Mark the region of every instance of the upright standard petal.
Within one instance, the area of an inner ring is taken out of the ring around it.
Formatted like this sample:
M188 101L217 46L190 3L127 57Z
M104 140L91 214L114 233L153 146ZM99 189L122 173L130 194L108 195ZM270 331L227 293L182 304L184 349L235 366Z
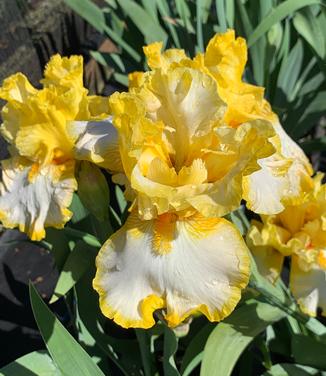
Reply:
M139 221L136 213L132 213L124 226L105 243L97 257L97 272L93 285L100 295L100 305L103 313L125 328L132 327L149 328L155 324L153 314L156 309L164 309L164 316L170 326L177 326L190 315L196 312L202 312L210 321L219 321L231 313L241 296L241 290L247 285L249 276L249 260L246 246L237 229L229 222L220 218L205 218L198 214L187 218L179 218L172 214L166 214L149 221Z
M2 162L2 182L0 185L0 219L5 227L12 228L19 227L20 231L27 233L32 240L41 240L45 235L45 227L49 226L58 228L62 228L72 215L68 208L72 200L73 191L78 187L74 175L74 161L59 165L51 165L44 167L20 157L14 157Z

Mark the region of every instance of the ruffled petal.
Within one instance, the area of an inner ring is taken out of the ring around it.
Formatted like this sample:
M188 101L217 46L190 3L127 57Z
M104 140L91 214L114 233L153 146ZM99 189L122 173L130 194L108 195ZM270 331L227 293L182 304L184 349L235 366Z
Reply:
M288 197L293 192L290 180L288 178L287 172L291 167L292 162L288 159L281 157L276 153L274 155L257 161L261 168L261 169L245 177L243 181L243 197L246 201L246 204L248 208L256 213L263 214L275 214L281 212L285 207L283 203L285 197ZM282 173L283 170L287 171Z
M107 118L106 120L100 121L80 121L70 122L68 126L68 131L75 143L74 150L75 159L90 161L113 172L123 172L123 169L120 154L118 140L118 134L111 122L111 118Z
M256 262L259 273L273 283L276 281L280 274L283 266L284 256L270 245L266 244L262 236L261 232L263 224L257 221L252 221L251 226L247 234L246 239L247 244Z
M264 88L248 84L242 81L242 77L247 58L247 49L246 42L242 37L235 38L235 34L234 30L229 30L222 34L216 34L210 41L203 56L199 55L195 60L200 67L201 65L203 70L207 70L216 79L218 86L218 92L221 97L227 104L227 110L225 114L224 121L231 126L237 126L250 120L261 119L272 121L276 120L276 115L273 113L269 104L264 98Z
M51 165L43 167L19 157L14 157L2 162L2 182L0 186L0 219L5 227L12 228L19 227L20 231L25 232L33 240L41 240L45 235L45 227L52 226L50 227L62 228L72 215L68 208L72 200L73 191L78 187L74 175L74 162L58 165Z
M68 57L61 57L58 53L57 55L52 56L50 60L47 64L44 73L44 78L41 82L43 83L44 87L64 87L69 89L72 87L83 87L83 57L75 55Z
M129 89L134 87L137 88L141 86L144 82L144 72L136 71L131 73L128 76L128 85Z
M248 208L256 213L269 215L279 213L285 209L286 205L297 205L303 202L307 193L312 190L313 186L312 173L312 168L307 158L301 149L286 133L280 124L277 122L273 124L276 135L270 140L278 152L267 158L261 159L257 162L261 167L261 169L246 177L243 182L244 198L247 202Z
M215 77L224 81L231 80L238 81L242 80L242 76L247 59L247 48L245 39L241 38L235 38L235 30L229 30L222 34L217 34L209 41L204 55L205 65L210 68Z
M201 312L212 321L219 321L231 313L241 296L241 290L246 286L249 276L249 260L246 247L240 234L232 224L223 219L212 218L208 219L198 215L182 219L168 214L151 221L139 221L136 214L132 213L124 226L105 243L96 259L97 272L93 285L100 295L100 305L103 313L125 328L132 327L148 328L156 324L152 313L157 309L165 308L165 318L170 326L177 326L190 315L197 311Z
M226 108L224 103L217 94L216 84L211 77L197 70L183 67L168 70L164 75L160 70L156 70L151 78L150 84L150 88L157 102L155 108L151 109L147 103L147 109L150 117L163 122L166 126L164 134L168 143L172 146L173 151L174 166L178 172L184 164L188 164L189 158L193 158L195 153L199 151L201 147L205 147L205 141L207 137L210 141L212 129L220 124Z
M311 164L301 148L289 137L280 124L277 122L273 124L277 137L273 144L285 158L291 158L292 164L285 177L288 179L290 188L284 195L285 196L284 200L287 205L297 205L303 202L305 195L313 189L314 185L313 179L311 177L313 170ZM277 144L279 141L279 147Z
M160 68L164 70L168 69L172 63L177 63L184 59L187 59L187 57L184 50L180 49L168 49L162 53L161 51L163 46L163 42L155 42L151 44L144 47L143 48L144 53L147 59L148 66L152 69Z
M0 89L0 98L8 102L2 109L1 113L3 121L1 129L1 134L5 137L7 141L12 142L15 138L18 130L21 123L23 114L22 111L23 104L32 96L38 91L31 85L26 77L21 73L17 73L7 78L3 81L3 85Z
M290 284L291 291L295 299L297 300L300 307L303 312L311 316L316 316L318 306L322 309L323 316L326 316L326 269L315 266L306 271L302 270L299 265L299 259L297 256L293 256L291 261Z
M225 166L229 165L226 173L219 177L221 178L207 187L203 194L197 194L195 197L189 196L188 201L194 208L206 216L222 216L238 208L245 192L242 188L243 181L246 177L258 170L260 167L256 162L261 158L272 154L275 149L268 140L269 136L273 134L272 126L269 122L259 121L258 120L243 124L236 129L230 128L217 128L216 130L220 143L220 151L228 151L230 158L225 159ZM216 153L216 166L218 166L219 155Z
M24 104L24 109L25 117L16 135L15 144L19 154L41 164L51 163L54 159L60 161L71 158L71 154L73 143L66 130L67 112L68 108L64 108L63 103L56 103L57 95L55 92L44 89L33 96L28 102Z

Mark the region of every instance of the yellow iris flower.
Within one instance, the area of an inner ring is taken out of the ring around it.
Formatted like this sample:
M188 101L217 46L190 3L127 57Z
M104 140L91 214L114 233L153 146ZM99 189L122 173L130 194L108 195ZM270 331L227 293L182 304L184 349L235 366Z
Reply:
M46 67L42 90L36 90L22 73L15 74L6 79L0 89L0 98L7 101L2 110L3 123L1 129L2 134L9 143L10 158L2 162L2 182L0 186L0 219L6 228L18 227L33 240L41 240L45 235L45 227L50 226L62 228L72 215L68 208L72 199L73 191L78 188L74 173L76 159L91 159L101 165L105 156L96 158L96 144L100 142L107 147L107 155L114 145L114 128L106 123L110 130L105 136L101 135L99 124L88 121L108 118L109 107L107 98L87 95L88 90L83 87L83 62L80 56L65 58L55 55ZM113 164L109 161L103 165L108 168Z
M130 74L130 87L128 93L115 93L109 98L112 120L118 134L122 171L114 178L128 186L128 196L133 198L131 213L125 225L104 244L97 258L97 273L93 284L100 296L100 305L104 314L122 326L148 328L155 324L153 313L156 309L164 309L165 318L170 326L176 326L194 312L199 311L212 321L218 321L230 314L235 307L249 278L249 266L248 251L239 233L233 225L220 217L239 207L241 199L246 199L249 207L260 213L273 214L282 211L285 202L302 200L304 190L311 189L311 168L301 149L287 136L263 96L263 89L241 82L247 54L245 42L242 38L235 39L233 30L215 37L209 43L205 53L189 59L182 50L172 49L161 53L162 43L155 43L143 48L151 71Z
M254 220L247 236L247 242L257 262L257 266L261 273L273 283L280 274L285 256L291 256L290 285L290 290L304 312L314 317L319 306L322 310L322 314L326 315L326 185L321 184L323 174L318 174L314 179L314 190L306 195L304 202L299 205L287 206L285 210L277 215L267 216L262 216L262 223Z

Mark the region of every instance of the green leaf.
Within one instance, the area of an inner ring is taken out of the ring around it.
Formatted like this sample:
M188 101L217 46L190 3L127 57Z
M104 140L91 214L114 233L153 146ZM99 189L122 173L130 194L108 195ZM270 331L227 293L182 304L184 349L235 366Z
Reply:
M58 369L53 362L51 358L46 351L34 351L17 359L11 363L0 369L0 376L58 376L62 375Z
M103 12L93 1L89 0L64 0L64 2L83 18L97 30L101 33L103 33L105 29L105 16Z
M234 1L235 0L227 0L225 6L226 11L226 15L227 23L230 28L234 28L235 9Z
M78 375L79 376L105 376L102 372L95 364L90 357L48 308L45 303L41 299L33 285L30 282L30 297L32 308L36 322L41 333L47 348L50 354L60 371L66 376Z
M168 28L171 34L174 43L174 47L178 48L182 48L181 43L180 45L179 37L176 31L175 22L172 17L170 11L169 6L166 0L159 0L161 1L157 1L157 6L161 15L162 15L162 20Z
M63 230L66 234L74 238L83 240L85 243L93 247L97 247L97 248L101 247L101 243L99 241L96 237L92 235L69 227L65 227Z
M99 308L98 300L99 299L98 295L92 287L92 283L95 273L95 266L92 269L88 270L82 278L78 282L75 287L77 306L77 324L80 328L81 322L84 333L93 338L93 340L96 345L120 370L125 376L129 376L129 371L135 371L135 363L141 358L137 342L138 341L125 339L119 339L109 336L104 332L103 327L106 321Z
M122 74L117 72L116 71L113 75L115 81L119 83L127 88L128 86L128 76L126 74Z
M153 374L152 369L153 365L152 356L150 349L151 343L151 339L150 332L146 330L142 329L135 329L136 335L138 342L140 350L143 365L144 369L144 375L146 376L150 376Z
M268 325L284 317L284 313L279 309L271 305L252 300L238 308L227 318L222 322L219 323L210 335L206 344L201 369L200 376L227 376L231 375L232 370L240 356L249 343L259 334L266 329Z
M121 188L117 185L115 187L116 198L118 203L119 208L121 215L126 210L127 206L127 202L125 198L124 194Z
M163 358L164 376L180 376L175 363L174 356L178 348L178 340L173 330L166 326L164 328L164 349Z
M197 0L196 3L196 26L197 46L197 52L203 52L204 50L204 46L203 31L202 27L203 17L203 6L204 0Z
M213 323L208 323L197 333L191 341L186 349L182 362L180 372L183 376L187 376L191 374L191 373L198 365L202 360L204 347L208 337L216 325L212 324Z
M218 22L219 20L220 30L221 32L225 32L227 29L227 20L226 16L224 0L215 0L215 5L217 14Z
M321 369L326 370L326 344L312 337L298 334L292 336L292 342L291 340L293 357L297 363L318 368Z
M326 137L322 137L317 139L300 142L299 144L303 149L306 152L304 153L309 153L317 151L326 151Z
M303 61L303 48L302 41L299 39L293 48L290 52L288 56L283 59L279 75L278 74L277 85L280 96L285 94L288 102L290 102L293 98L292 99L293 94L301 69ZM277 103L284 104L282 100L275 102Z
M53 295L50 301L50 304L53 303L66 294L78 281L83 275L90 266L93 265L96 254L92 248L88 245L82 241L79 241L75 247L69 255L59 276Z
M130 0L119 0L118 4L137 27L143 35L146 43L151 43L155 41L163 41L165 45L167 39L167 35L158 22L154 19L152 14L148 12L134 1Z
M313 333L319 336L321 337L319 338L326 338L326 326L322 324L319 320L313 317L310 317L305 324L306 328L308 329Z
M320 370L313 368L304 366L297 364L290 364L284 363L282 364L277 364L273 365L270 369L263 374L263 376L310 376L308 375L324 376L325 374L324 372L320 372Z
M72 211L73 215L71 219L71 222L74 223L74 224L79 222L86 218L89 214L88 210L85 208L81 201L79 197L76 193L74 193L72 202L69 208Z
M263 85L264 75L264 71L265 49L266 40L261 40L249 50L251 57L251 61L253 69L253 74L255 82L259 85ZM251 35L253 30L253 27L248 14L245 6L241 0L237 0L237 7L238 7L241 20L245 33L247 37Z
M63 231L57 229L51 228L46 229L46 235L45 242L49 244L50 248L55 260L56 265L59 271L61 270L70 252L69 244L68 239L65 235Z
M279 22L297 10L309 5L318 4L322 4L321 0L288 0L282 2L267 15L259 24L253 32L248 39L248 47L252 47L275 23Z
M225 218L232 222L238 229L242 235L246 234L247 230L248 232L249 224L248 220L246 217L245 212L245 208L246 207L242 206L240 208L236 210L225 216Z
M119 54L113 53L108 53L96 51L91 50L90 53L91 55L97 62L106 67L109 67L115 70L115 71L119 71L125 73L126 69L124 64Z
M301 137L307 133L316 123L319 119L325 112L326 108L326 91L320 91L315 97L314 99L310 100L306 106L302 115L298 121L294 125L293 129L290 130L290 134L293 138L297 139Z
M142 0L142 3L144 7L147 11L149 13L150 13L153 19L158 22L157 13L157 8L158 4L155 1L151 0Z
M322 29L319 19L315 17L311 9L308 8L296 13L293 19L293 23L296 29L315 51L320 58L324 60L325 54L325 44L326 38L325 40L324 34L325 30Z
M108 212L110 196L109 189L106 179L100 169L95 165L91 163L86 161L81 161L78 173L78 193L81 200L84 205L90 213L91 213L101 222L108 220Z

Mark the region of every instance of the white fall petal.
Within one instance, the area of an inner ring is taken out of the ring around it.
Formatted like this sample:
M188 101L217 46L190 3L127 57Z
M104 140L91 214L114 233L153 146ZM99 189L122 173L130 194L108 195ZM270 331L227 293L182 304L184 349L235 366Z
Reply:
M205 218L198 214L187 218L180 218L171 214L165 214L154 220L140 221L135 213L132 213L124 226L105 243L96 259L97 271L93 284L100 296L100 305L103 313L123 327L132 327L149 328L155 324L153 314L156 309L165 309L165 318L170 326L177 326L190 315L196 312L202 312L210 321L219 321L232 312L241 297L241 290L248 284L249 272L249 261L247 248L240 234L233 224L221 218Z
M72 214L68 209L72 199L73 193L77 186L74 176L74 161L59 165L40 166L20 157L14 157L2 162L2 182L0 185L0 219L5 227L11 228L18 227L22 232L26 232L32 240L41 240L45 235L45 227L50 226L60 228L70 219Z

